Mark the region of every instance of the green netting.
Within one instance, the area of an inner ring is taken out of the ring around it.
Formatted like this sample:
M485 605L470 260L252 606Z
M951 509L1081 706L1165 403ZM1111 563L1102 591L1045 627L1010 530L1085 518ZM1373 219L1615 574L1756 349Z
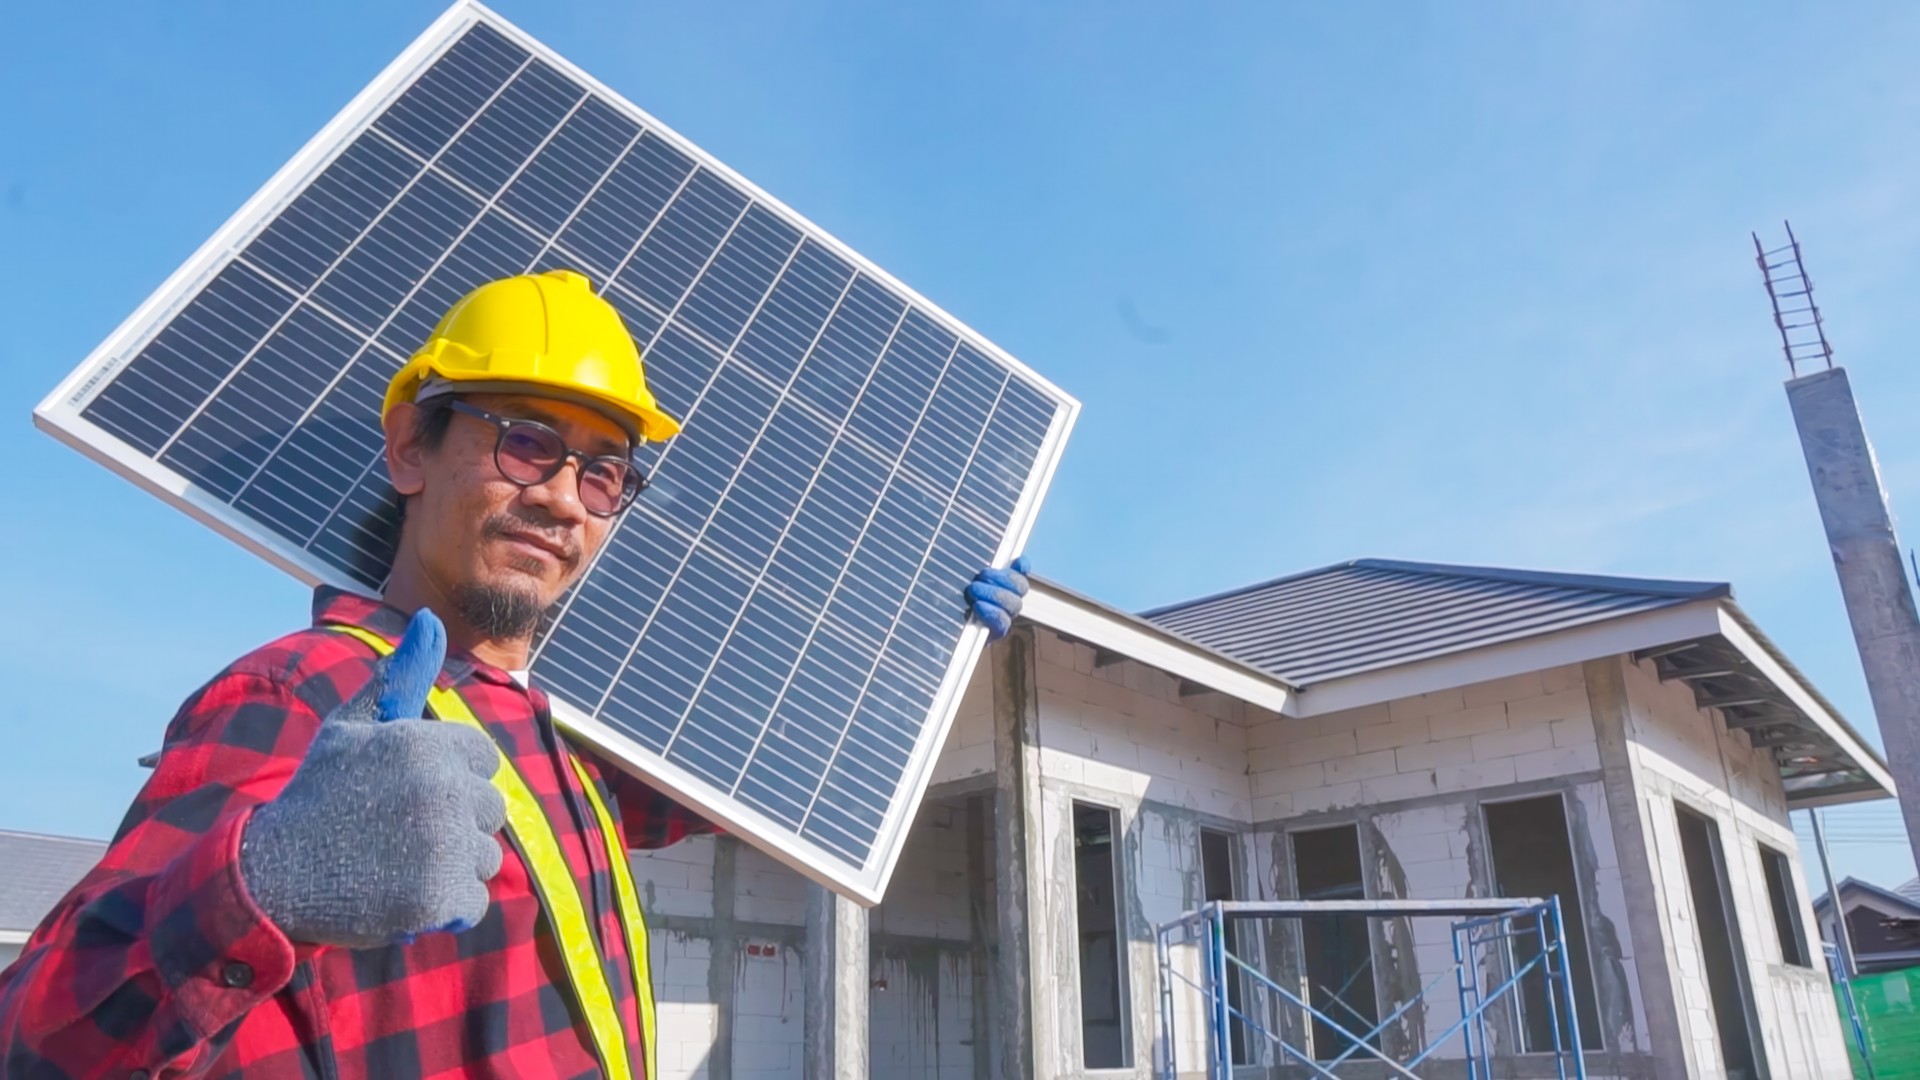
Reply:
M1861 1080L1890 1080L1901 1077L1920 1077L1920 967L1863 976L1851 980L1851 995L1859 1023L1858 1035L1848 1012L1844 988L1836 984L1836 998L1855 1077ZM1867 1059L1862 1058L1860 1042L1864 1039Z

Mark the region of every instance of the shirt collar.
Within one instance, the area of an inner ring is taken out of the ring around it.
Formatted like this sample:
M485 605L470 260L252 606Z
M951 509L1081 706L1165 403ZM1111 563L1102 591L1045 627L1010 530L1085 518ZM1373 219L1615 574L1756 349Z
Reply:
M312 618L315 626L350 625L372 631L395 645L404 634L412 615L377 599L322 584L315 589L312 604ZM466 653L449 651L443 670L447 681L456 684L470 677L493 683L519 688L519 684L504 670L485 663Z

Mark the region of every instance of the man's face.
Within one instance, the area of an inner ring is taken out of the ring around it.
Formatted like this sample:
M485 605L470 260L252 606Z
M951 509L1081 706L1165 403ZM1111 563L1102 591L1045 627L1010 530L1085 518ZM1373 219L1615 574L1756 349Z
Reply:
M570 461L546 482L524 487L503 476L493 457L499 429L482 419L455 411L439 446L428 449L415 434L412 406L395 409L388 419L389 465L397 492L412 497L406 520L410 546L433 591L450 599L478 629L499 637L519 637L534 630L538 617L574 582L604 541L615 520L586 512L578 495L578 461ZM502 418L535 420L559 432L569 447L591 456L627 454L630 443L619 426L602 414L580 405L530 396L475 393L461 400Z

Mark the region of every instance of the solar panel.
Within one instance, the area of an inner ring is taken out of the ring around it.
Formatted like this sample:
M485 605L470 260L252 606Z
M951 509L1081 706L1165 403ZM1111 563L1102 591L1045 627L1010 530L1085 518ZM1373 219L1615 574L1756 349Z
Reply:
M879 899L985 633L969 620L960 590L975 571L1018 553L1079 407L1069 396L679 136L483 7L461 2L442 16L51 394L36 412L37 423L305 581L377 592L393 557L399 510L385 471L377 412L387 382L453 300L487 279L562 266L582 271L621 312L644 350L651 386L684 433L642 452L655 481L540 630L532 671L554 696L558 721L620 762L811 877L867 904Z

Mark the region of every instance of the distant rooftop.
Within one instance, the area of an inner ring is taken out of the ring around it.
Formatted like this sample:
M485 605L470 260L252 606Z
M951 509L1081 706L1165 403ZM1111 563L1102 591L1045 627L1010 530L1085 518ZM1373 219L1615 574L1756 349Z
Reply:
M1185 638L1253 666L1298 687L1652 610L1731 595L1727 584L1653 580L1365 559L1298 574L1145 612L1141 617Z
M33 930L60 899L96 865L108 846L102 841L0 830L0 931L24 932Z
M1905 908L1920 914L1920 879L1910 881L1896 889L1891 889L1851 876L1842 879L1837 888L1841 894L1873 901L1883 910ZM1817 913L1830 908L1832 892L1823 892L1812 901Z

